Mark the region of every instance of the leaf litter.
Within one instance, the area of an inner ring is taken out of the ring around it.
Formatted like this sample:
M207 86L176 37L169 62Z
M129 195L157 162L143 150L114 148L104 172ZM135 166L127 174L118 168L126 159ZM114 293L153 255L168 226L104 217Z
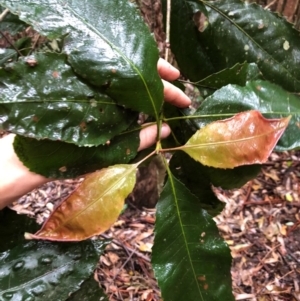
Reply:
M300 151L293 152L273 153L268 162L263 165L262 171L258 177L239 189L227 191L214 187L215 192L221 201L227 203L224 212L215 218L221 233L231 249L233 260L231 273L233 281L233 289L236 300L257 301L300 301L300 295L300 186ZM161 300L160 292L153 274L150 261L155 219L155 209L139 209L129 206L114 225L99 238L111 239L111 243L107 246L104 254L100 257L94 277L101 285L109 296L109 300ZM39 223L43 222L57 204L69 194L83 179L51 182L32 192L23 197L13 204L12 208L19 212L36 218Z
M216 190L217 196L227 204L224 212L215 219L224 238L230 247L233 259L232 269L233 289L237 300L262 301L300 301L300 292L299 288L300 278L300 216L299 212L300 204L300 166L299 151L295 152L273 153L267 163L263 165L262 171L257 179L252 180L240 189L228 191Z

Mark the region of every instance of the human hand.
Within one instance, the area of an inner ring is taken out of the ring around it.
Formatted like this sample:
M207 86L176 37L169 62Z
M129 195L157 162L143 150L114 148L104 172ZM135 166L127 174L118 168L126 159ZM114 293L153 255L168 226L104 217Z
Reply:
M165 80L171 81L176 79L180 76L180 72L166 61L162 59L159 59L157 66L160 77L161 76L164 87L164 93L165 101L180 108L188 107L191 103L191 101L184 92L170 83ZM149 147L155 143L157 136L157 126L155 125L145 127L145 128L141 130L140 135L140 145L138 151ZM161 138L166 138L170 134L171 130L167 124L163 124L161 131Z
M0 161L0 209L1 209L35 188L51 180L29 171L22 163L14 152L13 143L15 135L10 133L9 135L1 139L0 140L0 148L1 152ZM160 59L158 62L158 71L163 80L165 100L170 103L181 108L188 107L191 103L190 99L179 89L165 80L175 80L180 76L179 71L164 60ZM141 130L140 135L140 145L138 150L144 149L152 145L156 142L157 134L157 125L151 125ZM161 138L165 138L170 134L171 130L167 124L163 124L161 131Z

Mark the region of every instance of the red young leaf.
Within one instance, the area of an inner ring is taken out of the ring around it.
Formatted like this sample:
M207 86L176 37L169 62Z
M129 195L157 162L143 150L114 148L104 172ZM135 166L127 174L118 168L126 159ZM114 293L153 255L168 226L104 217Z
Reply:
M191 156L195 160L200 162L205 165L212 166L218 168L232 168L243 165L252 164L260 164L266 161L288 124L290 117L279 119L267 119L263 117L259 111L253 110L237 114L231 118L211 123L196 132L181 149Z
M92 236L97 235L105 231L115 222L123 208L125 199L133 189L136 179L136 165L127 165L123 164L109 167L87 175L82 184L65 200L58 206L40 230L35 235L27 233L24 235L28 239L43 239L61 241L77 241L86 239Z

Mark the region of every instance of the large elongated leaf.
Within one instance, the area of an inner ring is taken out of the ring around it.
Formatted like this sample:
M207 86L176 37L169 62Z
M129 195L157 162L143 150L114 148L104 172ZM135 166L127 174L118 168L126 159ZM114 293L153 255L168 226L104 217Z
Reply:
M157 279L162 291L162 296L165 301L199 301L234 301L232 293L230 270L231 263L230 252L228 247L220 236L217 228L212 218L206 211L202 209L200 201L180 182L170 173L169 178L157 206L157 213L155 231L155 239L152 251L152 263L155 273Z
M136 165L116 165L87 175L81 185L65 200L57 207L43 226L35 235L26 233L26 238L31 239L42 239L66 241L77 241L85 239L101 233L105 231L116 221L124 206L125 199L133 189L136 181Z
M91 241L87 241L80 243L54 243L31 241L0 254L1 261L0 270L0 301L37 300L35 301L50 300L65 301L70 294L80 289L80 284L90 276L101 253L99 254Z
M250 111L237 114L233 117L228 119L214 122L197 131L181 149L189 154L192 158L206 165L219 168L232 168L243 165L254 164L262 164L267 160L272 151L288 124L290 117L279 119L266 119L257 111Z
M259 67L266 79L276 83L289 90L295 92L300 92L300 72L299 66L300 46L299 32L289 23L278 15L264 9L256 4L250 4L245 1L236 0L220 1L174 0L172 7L172 21L171 28L174 32L171 36L171 46L177 58L180 44L188 46L190 37L204 52L195 59L189 53L189 47L181 47L179 51L180 56L191 58L184 61L178 60L180 68L186 71L185 75L194 81L204 78L202 69L209 61L215 72L245 61L256 63ZM204 25L196 36L194 32L199 24ZM197 79L195 73L188 70L193 63L193 70L199 70ZM176 26L176 24L189 24L195 20L194 26ZM199 18L199 12L206 14L207 20ZM181 16L178 22L176 15Z
M300 121L300 98L297 96L287 92L278 86L274 84L264 81L249 81L244 88L234 85L229 85L217 91L211 96L204 101L195 113L195 115L201 116L197 120L199 128L204 126L213 121L226 118L241 111L252 110L259 110L266 118L276 118L285 117L291 114L291 119L287 128L278 143L276 149L279 150L289 150L294 149L300 146L300 131L299 127Z
M117 105L112 99L95 88L89 86L78 78L70 66L66 64L67 55L52 53L44 54L40 53L34 56L10 63L0 70L0 127L15 133L29 137L40 139L45 138L63 141L80 145L96 146L104 143L128 127L137 117L136 113Z
M157 117L163 101L163 87L156 68L158 57L157 47L147 27L138 13L136 8L130 1L108 0L91 0L87 1L77 0L43 0L39 1L27 0L1 0L0 4L10 9L12 13L18 14L20 19L30 24L42 34L52 38L65 36L63 50L68 56L68 61L77 73L95 86L105 88L106 93L119 103L138 111L142 111Z
M205 50L205 45L202 45L199 41L199 33L195 25L193 18L193 14L199 6L205 11L205 7L200 2L194 3L190 1L180 0L172 0L171 14L170 42L172 51L175 55L181 71L188 78L193 81L198 81L199 79L204 78L216 71L215 67L212 63L208 53ZM166 13L167 0L162 0L162 4Z
M75 145L58 141L42 140L39 141L34 139L17 136L14 141L14 148L16 153L23 163L26 166L32 171L50 178L73 178L86 173L94 171L101 168L116 164L123 164L127 163L136 156L139 143L139 131L131 131L133 132L124 133L117 136L104 146L92 147L79 147Z

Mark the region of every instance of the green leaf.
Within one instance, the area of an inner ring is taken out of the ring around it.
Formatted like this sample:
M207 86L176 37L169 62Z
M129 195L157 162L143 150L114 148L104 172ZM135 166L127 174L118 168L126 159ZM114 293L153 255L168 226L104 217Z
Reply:
M34 300L38 301L49 300L65 301L72 292L79 290L82 282L90 276L100 255L95 249L91 241L87 241L80 243L52 243L31 241L0 254L1 261L0 270L0 285L1 289L0 296L0 301ZM103 243L102 252L105 244Z
M193 17L193 13L200 6L204 11L205 9L202 3L194 3L190 1L177 0L173 0L171 10L170 44L172 51L175 55L178 64L183 75L194 81L198 81L199 79L204 78L215 72L216 70L212 63L208 53L206 53L205 46L199 42L199 33L194 23ZM167 0L162 0L163 7L166 7Z
M52 53L39 53L34 56L22 58L17 62L10 63L0 70L0 87L1 91L0 102L0 127L6 130L25 136L38 139L47 138L53 140L58 140L81 145L91 146L103 144L110 139L127 128L137 118L137 114L118 105L110 98L97 89L87 85L77 77L70 66L66 63L67 55Z
M32 50L31 46L32 44L32 38L30 37L21 37L14 43L14 47L19 50L20 53L24 56L28 55Z
M165 301L193 301L197 300L206 301L233 301L230 270L231 264L231 260L229 248L220 236L216 225L212 218L206 211L201 208L201 204L197 198L180 182L170 173L169 178L163 191L157 206L157 210L155 232L155 239L152 251L152 263L155 273L157 279L162 291L162 296Z
M246 63L240 64L238 63L231 68L227 68L211 75L204 79L191 84L197 86L203 98L207 97L214 93L216 90L221 88L229 84L236 84L242 86L246 85L247 81L254 80L263 79L259 69L255 63L249 63L251 64Z
M80 241L102 233L110 228L117 219L124 207L125 199L133 190L136 180L137 165L132 165L118 164L86 175L83 181L78 188L59 205L55 209L39 231L33 235L29 233L24 234L26 239L43 239L57 241Z
M93 278L94 277L90 277L90 278L84 281L79 290L71 295L67 300L68 301L108 301L107 297L102 290L99 285Z
M18 57L17 56L17 52L13 49L5 48L7 49L0 48L0 66L1 66L10 59Z
M217 91L211 96L204 101L194 114L194 116L200 116L197 120L199 129L213 121L223 119L233 115L239 112L250 110L259 110L266 118L279 118L291 115L292 117L287 128L278 143L276 149L281 151L294 149L300 146L300 131L299 127L300 121L300 99L298 96L291 94L274 84L264 81L249 81L244 88L234 85L229 85Z
M258 79L261 75L258 68L256 64L252 63L251 64L245 63L241 64L237 63L231 68L227 68L211 75L204 79L199 81L191 84L199 87L208 88L212 90L216 90L221 88L229 84L234 84L244 86L251 76L251 79Z
M157 46L147 27L138 13L136 6L128 1L110 0L91 0L87 1L75 0L60 1L46 0L37 1L29 0L0 0L1 5L9 8L12 12L19 15L20 19L28 23L41 34L51 38L65 37L62 51L68 55L68 60L75 72L97 87L103 88L107 94L120 104L124 105L138 111L142 111L157 118L163 101L163 86L157 71L158 51Z
M28 231L32 232L37 230L39 226L34 219L30 218L26 215L21 215L10 209L6 208L0 211L0 238L1 236L0 244L0 252L2 252L12 248L21 243L25 241L24 236L24 231Z
M189 139L185 145L179 148L187 153L194 159L202 164L218 168L232 168L243 165L256 164L261 164L266 162L269 156L288 125L291 116L279 119L267 119L263 117L259 111L250 111L239 113L230 118L224 120L212 122L199 130Z
M170 162L170 167L174 175L178 179L193 193L203 202L204 202L203 209L207 210L209 214L214 216L220 212L221 204L212 192L211 185L225 189L239 188L258 175L261 167L259 164L241 166L231 169L222 169L205 166L194 160L187 154L181 151L174 153Z
M139 131L133 130L130 132L121 134L117 136L104 146L92 147L79 147L75 145L58 141L42 140L39 141L34 139L17 136L14 141L14 148L16 153L23 163L26 166L32 171L50 178L71 178L115 164L127 163L136 156L139 143Z
M292 25L278 15L269 11L254 3L250 4L246 1L234 0L222 1L172 0L171 31L170 44L178 62L180 68L185 76L194 82L202 79L208 75L243 62L256 63L266 79L274 82L292 92L300 92L300 71L299 67L300 45L299 33Z
M207 172L206 167L192 159L189 155L181 151L175 153L172 157L170 161L170 168L174 176L184 184L186 188L198 198L201 208L206 210L211 216L215 216L221 212L224 208L224 204L220 202L213 192L211 185L211 181Z
M238 0L229 0L227 1L201 1L206 6L209 26L204 31L200 33L201 44L205 46L212 63L217 70L232 66L238 62L241 63L245 61L256 63L266 79L279 85L292 92L300 92L300 69L298 68L300 52L300 34L292 25L278 15L267 10L256 4L251 4Z
M24 22L19 19L16 15L12 14L9 12L5 17L0 23L0 31L8 33L13 36L14 35L15 35L29 26ZM5 9L5 8L0 6L0 15Z

